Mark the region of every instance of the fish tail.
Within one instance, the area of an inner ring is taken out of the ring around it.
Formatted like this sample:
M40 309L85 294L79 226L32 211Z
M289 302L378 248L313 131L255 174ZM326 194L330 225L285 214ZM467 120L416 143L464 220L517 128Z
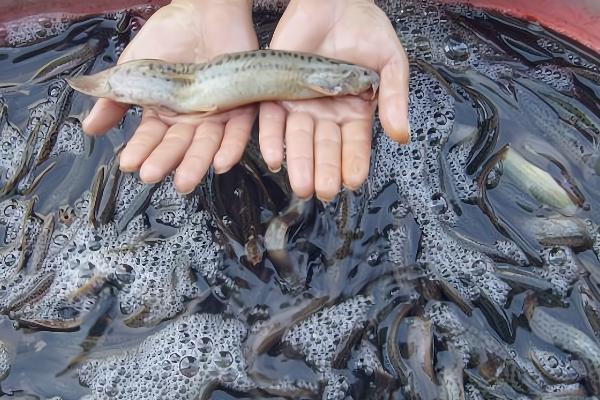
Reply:
M108 81L110 76L110 69L93 75L82 75L74 77L67 77L66 81L73 89L82 93L96 97L109 97L112 90Z

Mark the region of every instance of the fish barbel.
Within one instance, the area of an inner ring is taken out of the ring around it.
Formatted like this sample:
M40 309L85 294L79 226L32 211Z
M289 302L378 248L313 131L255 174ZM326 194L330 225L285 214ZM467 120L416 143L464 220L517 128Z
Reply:
M275 50L259 50L222 55L206 63L170 63L160 60L143 59L126 62L93 75L68 78L69 84L76 90L89 95L108 98L122 103L139 105L165 111L180 113L204 112L209 113L224 111L240 106L261 101L296 100L345 95L358 95L372 88L373 98L379 86L379 76L375 71L368 68L312 54Z

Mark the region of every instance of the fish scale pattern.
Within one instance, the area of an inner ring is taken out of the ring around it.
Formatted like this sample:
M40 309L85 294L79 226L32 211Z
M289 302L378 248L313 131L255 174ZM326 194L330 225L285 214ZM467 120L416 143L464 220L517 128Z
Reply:
M2 186L1 192L6 193L17 179L22 172L23 167L27 153L27 139L19 129L8 120L8 108L4 102L0 98L0 138L1 142L0 149L0 182Z

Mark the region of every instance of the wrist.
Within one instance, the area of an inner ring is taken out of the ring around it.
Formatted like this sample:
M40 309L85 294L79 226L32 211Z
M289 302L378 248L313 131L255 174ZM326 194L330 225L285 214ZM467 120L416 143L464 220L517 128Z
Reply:
M187 8L191 11L200 12L205 12L211 8L216 7L220 7L236 8L244 10L251 12L253 0L171 0L170 4Z
M289 0L289 6L293 6L290 8L294 8L298 6L306 5L309 3L313 4L310 6L315 6L319 7L325 5L323 1L326 1L326 5L329 6L324 9L331 9L330 7L333 7L333 9L340 9L346 7L351 7L357 5L362 5L366 4L371 5L375 5L375 0L293 0Z

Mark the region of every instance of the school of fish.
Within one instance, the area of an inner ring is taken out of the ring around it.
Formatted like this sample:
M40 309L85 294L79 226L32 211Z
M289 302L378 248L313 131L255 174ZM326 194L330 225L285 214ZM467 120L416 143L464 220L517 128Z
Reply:
M192 194L177 194L171 177L151 186L118 169L120 148L139 122L143 105L167 113L216 112L263 100L289 100L327 96L375 94L380 83L376 71L315 55L271 50L229 54L202 64L171 64L151 59L115 65L117 58L153 9L147 6L99 16L41 20L13 27L0 51L0 72L8 65L22 66L0 80L0 375L3 393L24 398L79 399L226 399L234 397L308 399L600 399L600 58L535 24L471 8L418 0L378 2L394 25L411 61L410 102L411 144L400 145L390 140L375 120L371 171L367 182L357 191L345 190L328 204L292 197L285 170L270 172L259 154L256 131L241 162L225 175L210 174ZM80 122L95 100L88 95L106 97L134 105L109 137L91 139L83 134ZM264 49L284 5L255 8L257 33Z

